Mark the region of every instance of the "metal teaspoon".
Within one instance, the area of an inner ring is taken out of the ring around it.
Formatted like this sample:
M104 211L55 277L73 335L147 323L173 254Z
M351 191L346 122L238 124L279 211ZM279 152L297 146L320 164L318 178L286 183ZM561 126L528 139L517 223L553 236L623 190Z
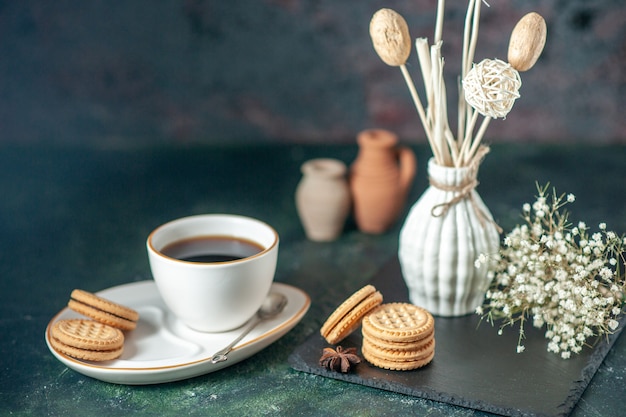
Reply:
M274 317L283 311L288 301L287 297L281 293L275 292L271 292L266 298L260 308L244 330L236 339L223 349L215 353L211 358L211 363L217 363L225 361L228 359L227 355L237 343L241 341L253 328L263 321Z

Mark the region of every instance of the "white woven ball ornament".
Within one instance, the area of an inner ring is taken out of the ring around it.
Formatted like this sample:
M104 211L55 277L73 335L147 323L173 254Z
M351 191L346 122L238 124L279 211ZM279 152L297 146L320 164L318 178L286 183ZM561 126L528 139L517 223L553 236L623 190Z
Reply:
M478 112L485 117L498 118L505 118L513 106L516 99L520 97L518 90L521 86L521 79L519 73L516 69L512 68L510 64L497 59L486 59L474 65L472 69L468 72L463 80L463 87L466 101Z

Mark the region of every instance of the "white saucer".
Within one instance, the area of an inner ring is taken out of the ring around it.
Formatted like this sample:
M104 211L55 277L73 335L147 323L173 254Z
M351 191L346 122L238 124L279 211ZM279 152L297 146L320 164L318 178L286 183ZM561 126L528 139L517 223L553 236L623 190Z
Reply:
M57 320L83 317L67 308L63 309L48 324L45 335L47 345L55 357L71 369L88 376L108 382L131 385L164 383L188 378L216 371L234 364L255 354L283 336L301 320L310 306L310 297L303 291L295 287L281 283L273 283L271 290L281 292L288 297L288 303L283 312L273 319L262 322L245 337L229 354L226 361L215 364L209 361L213 354L227 345L239 335L241 329L220 333L205 333L194 331L178 321L167 308L161 298L154 282L150 280L127 284L110 288L96 293L101 296L135 309L141 315L136 329L125 334L126 338L122 357L116 360L103 362L93 362L76 359L58 352L50 346L50 328Z

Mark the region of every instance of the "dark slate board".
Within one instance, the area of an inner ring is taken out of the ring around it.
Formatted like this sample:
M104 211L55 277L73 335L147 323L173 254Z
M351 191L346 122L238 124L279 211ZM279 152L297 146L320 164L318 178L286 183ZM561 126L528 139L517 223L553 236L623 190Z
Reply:
M497 336L497 329L485 322L480 323L480 317L474 314L459 318L435 318L436 355L433 361L425 367L418 370L405 372L379 369L364 361L348 374L328 371L318 365L322 350L329 345L317 332L290 355L289 362L294 369L340 380L483 411L509 416L566 416L571 412L621 331L624 323L623 317L617 332L608 338L599 339L593 348L587 348L567 361L557 355L546 351L547 343L541 330L526 326L525 353L516 354L517 338L517 329L506 328L502 336ZM402 277L397 259L392 259L370 282L383 293L385 302L408 301L408 293ZM340 343L344 347L356 347L360 349L361 337L359 330Z

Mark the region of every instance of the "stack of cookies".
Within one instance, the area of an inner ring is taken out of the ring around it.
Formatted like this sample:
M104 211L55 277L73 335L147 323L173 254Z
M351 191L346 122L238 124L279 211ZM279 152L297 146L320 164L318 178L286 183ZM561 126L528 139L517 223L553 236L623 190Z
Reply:
M435 352L434 325L434 318L427 310L408 303L389 303L381 305L365 316L362 322L362 354L367 361L378 367L391 370L410 370L420 368L431 362Z
M435 352L434 325L434 318L427 310L409 303L392 303L382 304L383 298L373 285L366 285L343 302L328 318L321 328L320 333L329 344L337 344L361 326L363 339L361 350L364 358L373 365L382 368L392 370L410 370L420 368L431 362Z
M56 321L50 330L50 342L53 348L62 353L75 358L92 361L101 361L112 360L120 357L123 351L124 339L123 333L118 329L98 322L93 320L73 319Z
M49 340L51 345L56 351L75 358L90 361L104 361L118 358L122 355L125 337L122 331L134 330L140 315L135 310L82 290L76 289L72 292L68 307L78 313L86 316L91 319L69 319L56 321L49 329Z

